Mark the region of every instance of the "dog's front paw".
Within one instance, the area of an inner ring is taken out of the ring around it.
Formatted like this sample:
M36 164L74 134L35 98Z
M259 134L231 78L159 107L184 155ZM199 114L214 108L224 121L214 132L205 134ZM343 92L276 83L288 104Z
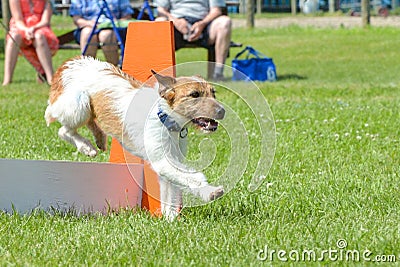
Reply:
M217 199L224 195L224 190L222 186L220 186L218 187L212 192L211 191L209 198L210 196L210 201L216 200Z
M166 210L162 212L163 216L167 221L171 222L178 218L179 214L180 214L178 210L170 208L171 209Z
M199 196L203 201L207 202L215 200L219 198L224 195L224 190L222 186L214 187L216 186L207 185L202 187L193 189L192 190L194 194Z

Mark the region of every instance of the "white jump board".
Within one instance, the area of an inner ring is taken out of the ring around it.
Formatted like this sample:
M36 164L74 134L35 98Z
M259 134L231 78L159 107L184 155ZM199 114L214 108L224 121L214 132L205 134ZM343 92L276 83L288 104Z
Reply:
M137 164L123 164L79 162L47 161L0 159L0 210L11 212L13 206L19 213L27 213L38 207L44 209L55 208L59 210L72 210L77 213L96 212L106 212L109 208L116 209L120 207L134 207L141 204L143 179L143 165Z

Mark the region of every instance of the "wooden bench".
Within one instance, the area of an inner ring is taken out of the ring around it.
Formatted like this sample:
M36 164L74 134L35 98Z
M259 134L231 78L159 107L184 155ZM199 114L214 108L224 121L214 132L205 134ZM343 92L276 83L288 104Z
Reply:
M79 50L80 48L79 44L75 43L75 39L73 34L74 30L73 30L66 33L59 36L58 35L59 43L59 49L75 49ZM207 78L211 79L214 72L215 62L215 51L214 46L209 46L211 47L206 48L208 52L207 51L208 63L209 61L207 72ZM242 47L242 44L231 41L230 46L231 48L238 47ZM194 45L189 44L183 48L203 48L205 47L201 47Z
M64 16L68 16L68 11L71 4L71 0L55 0L50 3L52 3L53 11L56 14L60 13Z
M58 35L59 45L59 49L80 49L80 46L76 42L73 34L74 30L72 30L59 36ZM207 78L211 79L214 72L215 62L215 50L214 46L207 47L208 54L207 54L209 65L208 63ZM224 15L227 15L227 7L230 6L235 6L239 7L240 3L237 1L226 1L227 5L228 6L222 10ZM230 47L242 47L242 44L231 41ZM205 47L200 47L196 45L189 44L183 48L203 48ZM134 6L135 14L139 14L141 6ZM143 20L149 20L148 16L145 11L144 15ZM65 9L67 5L63 4L58 6L59 8L63 8ZM69 9L69 4L68 7Z
M73 30L56 37L59 39L59 49L80 49L80 45L75 42L74 34L74 30ZM72 43L73 42L75 43Z
M228 14L230 9L232 6L235 10L235 13L239 13L240 9L239 11L240 7L240 2L239 0L237 1L232 0L234 1L226 1L226 6L227 12Z

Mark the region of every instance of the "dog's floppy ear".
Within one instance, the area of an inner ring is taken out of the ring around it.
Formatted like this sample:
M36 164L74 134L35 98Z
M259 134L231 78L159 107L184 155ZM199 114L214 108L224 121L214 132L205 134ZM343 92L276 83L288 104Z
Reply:
M161 86L159 89L159 92L160 96L168 100L172 99L174 95L174 84L176 83L176 79L174 77L166 76L161 75L157 73L153 70L151 70L152 73L155 77Z

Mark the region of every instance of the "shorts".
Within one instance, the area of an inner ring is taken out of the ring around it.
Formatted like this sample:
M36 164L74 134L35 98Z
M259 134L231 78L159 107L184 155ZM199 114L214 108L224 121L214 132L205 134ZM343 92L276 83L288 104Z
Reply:
M188 41L184 39L184 35L175 28L174 29L175 46L175 50L177 50L184 47L188 44L194 44L201 47L208 48L211 46L208 44L209 34L209 28L210 24L208 24L204 29L202 33L202 36L197 40L193 42L188 42ZM182 17L186 20L191 24L193 24L196 22L201 20L201 19L189 17Z

